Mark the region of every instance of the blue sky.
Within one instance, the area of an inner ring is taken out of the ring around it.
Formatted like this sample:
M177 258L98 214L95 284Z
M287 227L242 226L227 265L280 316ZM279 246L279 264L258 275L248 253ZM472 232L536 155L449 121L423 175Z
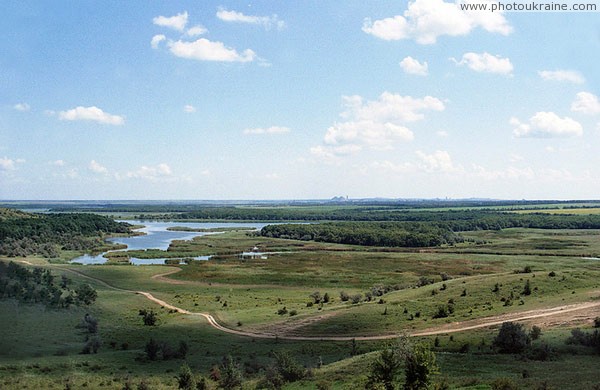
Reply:
M598 12L464 12L451 0L377 1L66 1L25 1L3 3L0 49L0 199L302 199L335 197L452 198L480 197L510 199L600 199L600 20Z

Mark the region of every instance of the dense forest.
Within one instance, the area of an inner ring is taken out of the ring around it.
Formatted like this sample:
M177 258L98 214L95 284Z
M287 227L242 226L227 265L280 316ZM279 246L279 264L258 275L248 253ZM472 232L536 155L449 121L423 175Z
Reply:
M477 211L452 211L424 212L397 213L394 217L405 217L401 222L329 222L317 224L282 224L265 226L261 231L261 235L269 237L298 239L303 240L371 246L402 247L425 247L455 244L464 240L457 232L480 230L498 230L509 228L570 229L600 229L600 215L568 215L504 213Z
M48 257L54 257L58 255L57 248L65 250L85 250L92 249L103 244L103 238L105 234L120 233L128 233L130 225L126 223L119 223L110 218L92 214L30 214L4 210L0 215L0 255L13 256L23 256L38 254Z
M265 226L261 231L261 236L335 243L371 246L400 247L423 247L438 246L446 244L452 244L462 241L462 237L449 229L425 223L395 223L385 222L381 223L373 222L329 222L320 224L285 224Z

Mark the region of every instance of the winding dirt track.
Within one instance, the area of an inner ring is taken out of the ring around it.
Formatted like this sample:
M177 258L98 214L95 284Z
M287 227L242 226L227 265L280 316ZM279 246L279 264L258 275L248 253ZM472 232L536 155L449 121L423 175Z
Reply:
M594 318L600 311L600 300L541 309L505 314L489 317L450 323L419 331L405 333L401 335L418 336L427 336L460 332L500 325L507 321L527 321L545 318L571 316L575 312L586 312L578 318L587 319ZM77 270L61 267L61 269L67 270L83 277L101 284L111 289L118 291L138 294L161 306L185 315L200 316L206 319L210 326L222 332L240 336L263 339L274 339L304 341L349 341L353 339L357 341L394 339L402 334L388 334L364 336L303 336L269 333L265 332L257 333L232 329L219 324L212 315L206 313L194 312L175 306L155 297L150 292L123 289L113 286L105 281L85 274ZM152 276L153 279L164 281L166 276L181 271L178 267L168 272ZM185 284L181 281L174 281L178 284Z

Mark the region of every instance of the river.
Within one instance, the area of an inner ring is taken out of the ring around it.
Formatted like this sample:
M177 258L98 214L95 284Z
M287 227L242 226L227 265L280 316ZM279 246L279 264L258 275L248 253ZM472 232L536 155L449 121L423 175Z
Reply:
M132 220L134 221L121 221L136 225L142 225L145 227L135 230L145 234L131 237L115 237L106 239L108 242L127 245L127 248L121 250L141 250L152 249L167 250L172 241L177 240L190 240L195 237L219 233L211 232L171 231L166 229L177 226L195 229L246 228L249 230L257 230L267 225L267 223L245 223L227 222L221 223L205 222L165 222ZM109 252L105 252L95 256L86 254L72 260L71 263L92 264L103 264L108 261L103 255ZM130 263L136 265L159 264L164 264L166 259L162 258L148 259L130 258ZM208 260L210 256L193 257L197 260Z

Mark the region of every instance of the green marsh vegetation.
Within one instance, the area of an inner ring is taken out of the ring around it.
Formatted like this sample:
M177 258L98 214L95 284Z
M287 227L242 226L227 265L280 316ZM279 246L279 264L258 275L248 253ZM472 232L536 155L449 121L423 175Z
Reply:
M437 374L431 376L431 383L449 388L492 389L504 384L518 388L591 389L600 382L597 369L600 356L593 343L597 306L584 312L588 317L572 322L567 314L556 321L522 320L526 348L516 351L503 352L496 341L503 325L499 324L456 333L444 332L456 323L476 324L486 318L596 301L600 295L600 260L599 232L587 215L546 217L533 216L536 225L487 229L451 231L464 239L459 242L437 246L416 247L369 245L259 235L243 231L231 231L173 243L168 251L150 252L149 256L163 257L167 253L189 256L217 255L209 261L195 261L183 266L81 266L49 263L43 256L1 257L5 261L20 261L31 272L49 272L58 283L64 274L74 285L89 284L98 294L92 304L59 308L6 296L0 302L0 325L3 330L0 361L0 385L4 388L144 388L160 389L177 388L187 366L194 382L216 388L227 383L223 378L241 378L242 388L329 389L366 388L374 365L396 339L327 341L318 337L396 335L440 329L442 333L413 339L435 355ZM170 304L197 313L210 313L223 326L236 330L281 335L271 339L232 335L213 328L200 316L180 314L131 291L146 291ZM503 219L499 213L483 216L462 210L456 213L438 212L440 220L406 222L460 224ZM406 361L401 358L392 385L400 389L406 382ZM270 254L265 258L241 259L238 254L256 247ZM286 340L284 336L313 336L312 341ZM152 325L146 325L142 313L152 313ZM93 318L97 332L90 333L87 318ZM56 245L61 257L78 252L66 252ZM534 325L542 332L531 338ZM430 211L419 211L428 220ZM82 353L90 340L88 354Z

